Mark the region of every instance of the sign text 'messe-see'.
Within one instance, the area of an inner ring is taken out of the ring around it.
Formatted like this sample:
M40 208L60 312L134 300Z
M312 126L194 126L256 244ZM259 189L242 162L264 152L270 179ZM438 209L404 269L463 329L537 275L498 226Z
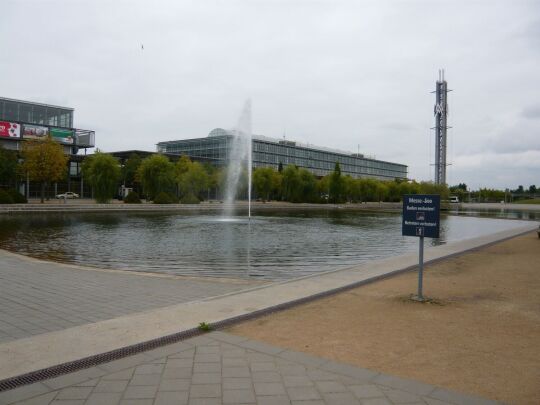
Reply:
M403 209L402 236L412 236L438 238L440 226L440 195L403 195Z

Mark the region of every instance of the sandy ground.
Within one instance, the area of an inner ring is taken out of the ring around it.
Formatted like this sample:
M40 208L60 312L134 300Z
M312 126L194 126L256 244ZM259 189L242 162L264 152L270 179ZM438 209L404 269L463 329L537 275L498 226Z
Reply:
M434 299L435 303L418 303L407 299L417 288L417 273L413 272L394 277L289 310L237 325L227 331L276 345L432 384L513 404L540 404L540 240L534 232L498 244L426 267L424 282L424 294Z

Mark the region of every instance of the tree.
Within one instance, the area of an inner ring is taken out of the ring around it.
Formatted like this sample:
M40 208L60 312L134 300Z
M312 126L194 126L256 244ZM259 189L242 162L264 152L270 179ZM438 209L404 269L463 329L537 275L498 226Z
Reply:
M69 158L64 154L62 146L56 142L49 136L46 140L26 141L23 144L23 149L22 153L24 160L22 167L24 172L28 173L30 180L40 183L40 191L41 203L44 203L45 185L61 180L67 176L67 165Z
M530 185L529 188L529 193L532 194L536 194L537 190L537 187L534 185Z
M207 173L199 162L192 162L185 156L184 156L176 163L176 174L177 172L176 180L179 187L179 191L183 202L187 202L190 203L198 201L202 198L201 193L207 189L210 179Z
M401 190L402 192L402 187L399 186L401 186L398 182L394 181L388 181L390 182L386 182L388 193L387 197L388 201L393 202L397 202L401 201L402 197Z
M121 170L118 161L112 156L97 150L96 153L86 158L83 164L82 169L83 175L86 179L88 183L92 186L94 198L98 203L106 203L114 197L118 187L118 182L121 177Z
M296 203L301 201L300 194L301 180L298 172L298 168L293 165L289 165L282 171L282 187L283 199L287 201Z
M136 178L141 184L145 193L149 199L153 199L159 192L170 192L173 188L175 180L175 166L165 156L157 154L144 159L141 163L137 172Z
M322 202L326 203L328 202L329 192L329 183L330 175L327 175L323 177L317 182L317 190L319 197L319 198Z
M377 186L379 182L373 179L367 178L360 180L360 188L362 197L362 201L371 202L379 201L377 192L378 188Z
M300 194L299 198L300 202L315 202L317 199L316 190L317 192L317 182L315 177L312 173L307 170L302 168L303 169L298 169L298 174L300 181Z
M270 193L272 192L274 185L273 179L274 177L274 170L269 167L261 167L254 170L252 180L253 186L258 196L266 200L270 200Z
M142 158L136 153L132 153L129 157L124 163L122 170L122 176L124 183L126 187L136 188L137 181L136 178L137 172L139 167L142 162Z
M379 201L379 202L387 200L388 196L388 187L386 183L381 181L376 181L376 187L375 191L376 195L376 200L374 201Z
M424 194L436 194L440 195L440 199L443 201L449 199L449 190L446 184L438 184L431 182L423 182L419 183L420 188L419 193Z
M343 201L344 197L344 184L343 180L341 176L341 171L340 167L339 162L336 162L334 171L330 174L329 183L329 198L330 202L335 203L339 203Z
M5 149L0 145L0 184L10 186L14 185L16 179L18 162L17 156L17 152L15 151Z
M217 193L219 182L220 176L219 169L215 166L207 162L203 164L203 168L208 176L208 182L207 186L208 190L208 194L207 196L210 200L210 190L214 189L214 195L217 199Z

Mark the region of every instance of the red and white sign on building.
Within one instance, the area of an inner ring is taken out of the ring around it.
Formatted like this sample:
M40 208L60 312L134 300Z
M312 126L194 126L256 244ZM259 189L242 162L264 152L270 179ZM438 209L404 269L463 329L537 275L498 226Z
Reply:
M0 137L19 138L20 138L20 131L21 127L20 124L16 123L0 121Z

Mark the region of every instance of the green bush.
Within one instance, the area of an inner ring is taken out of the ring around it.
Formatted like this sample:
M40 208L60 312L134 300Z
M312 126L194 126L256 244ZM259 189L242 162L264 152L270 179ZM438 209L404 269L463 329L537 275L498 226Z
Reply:
M12 198L13 202L17 204L26 203L27 203L27 200L25 196L14 189L10 189L8 190L7 191L8 195Z
M135 204L140 204L141 202L140 198L137 192L131 192L123 199L124 203Z
M13 199L9 193L4 190L0 190L0 204L12 204L14 203Z
M200 202L200 201L197 197L192 194L188 194L181 199L181 203L184 204L199 204Z
M161 192L154 198L153 203L156 204L172 204L177 202L175 197L168 193L165 192Z

